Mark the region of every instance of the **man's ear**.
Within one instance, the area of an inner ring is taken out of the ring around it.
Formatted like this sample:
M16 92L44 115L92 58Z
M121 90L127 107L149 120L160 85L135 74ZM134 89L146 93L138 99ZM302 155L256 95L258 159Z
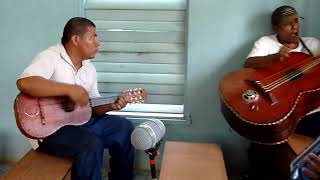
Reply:
M80 37L79 35L74 35L71 37L71 41L74 46L78 46L79 45Z

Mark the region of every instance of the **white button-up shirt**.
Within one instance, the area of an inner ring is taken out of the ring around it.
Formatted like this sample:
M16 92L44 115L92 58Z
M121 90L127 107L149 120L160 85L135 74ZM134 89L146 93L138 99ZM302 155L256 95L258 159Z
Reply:
M90 60L86 60L82 62L82 67L78 70L75 68L64 47L62 44L58 44L55 46L53 46L41 52L34 58L32 62L23 72L20 77L21 78L33 76L39 76L44 78L50 80L63 83L74 84L79 85L85 88L88 92L90 97L99 97L100 95L97 88L97 83L96 70Z
M283 45L278 40L276 36L277 35L271 35L269 36L264 36L258 39L254 44L254 46L249 54L247 58L251 57L264 56L265 56L278 53ZM313 54L314 55L319 55L320 53L320 42L317 38L311 37L301 37L301 38L305 44ZM297 48L291 50L291 52L302 52L308 54L309 54L307 50L303 47L302 43L299 40L299 44Z

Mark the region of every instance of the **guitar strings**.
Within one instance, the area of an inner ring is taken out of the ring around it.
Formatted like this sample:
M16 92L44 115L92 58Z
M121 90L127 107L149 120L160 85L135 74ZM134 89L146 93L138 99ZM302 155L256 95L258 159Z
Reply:
M289 81L292 76L293 78L298 75L301 74L298 70L302 69L300 68L299 67L297 71L293 71L288 74L287 73L284 77L282 76L278 79L277 80L272 82L269 84L263 87L268 88L272 88L274 86L278 86L276 85L288 79L289 79Z
M114 102L118 97L119 96L111 96L107 97L101 97L91 98L90 101L90 106L93 107L105 104L109 104L107 103L106 102L106 101L112 103L110 102Z
M303 66L299 67L297 71L294 71L290 73L285 76L283 76L275 81L274 81L269 84L265 86L262 87L265 89L267 89L267 92L272 90L291 80L296 77L300 75L304 72L314 67L320 63L319 59L316 59L311 62L305 65L305 63ZM284 72L285 70L289 70L293 67L292 66L288 68L280 72ZM303 64L301 63L296 63L299 64ZM277 74L280 73L279 71ZM308 58L307 60L309 60Z
M311 57L306 59L305 59L291 66L287 67L287 68L282 70L267 77L259 81L263 84L262 80L263 81L268 82L269 79L272 79L279 78L279 75L281 79L283 75L283 74L288 71L294 67L298 67L301 66L302 63L303 65L310 59L314 58L315 57Z
M310 69L311 68L312 68L318 64L320 63L315 61L313 62L312 62L301 68L298 69L302 71L294 71L290 73L281 79L279 80L283 80L281 81L278 80L280 84L284 79L286 82L286 80L290 80L296 77L306 71ZM274 82L266 86L270 86L268 87L267 88L271 87L269 88L271 88L278 85L276 84L278 83L274 83Z
M302 74L306 71L312 68L318 64L320 63L319 62L315 63L311 63L308 65L298 70L302 70L300 71L295 71L288 75L277 80L272 83L265 86L264 87L270 91L280 86L285 83Z
M283 74L288 71L290 71L293 67L297 67L298 70L300 68L298 67L302 64L304 65L305 62L303 62L305 61L301 62L294 64L294 65L287 68L268 77L260 81L263 82L261 81L266 81L272 78L274 79L278 78L280 78L274 81L271 81L271 83L263 87L272 86L274 84L279 83L277 82L283 78ZM293 72L289 73L289 78L291 73L292 75L292 73ZM288 73L287 76L288 78Z
M116 99L120 96L122 96L127 102L132 103L139 103L144 102L145 96L144 98L142 89L138 89L140 90L135 90L125 91L119 95L118 96L114 96L102 97L89 98L89 105L92 107L115 102ZM47 106L56 105L58 104L63 105L64 102L66 102L66 100L62 98L56 98L54 102L52 100L48 100L42 99L41 102L40 102L42 106ZM130 97L130 99L126 99L129 97Z

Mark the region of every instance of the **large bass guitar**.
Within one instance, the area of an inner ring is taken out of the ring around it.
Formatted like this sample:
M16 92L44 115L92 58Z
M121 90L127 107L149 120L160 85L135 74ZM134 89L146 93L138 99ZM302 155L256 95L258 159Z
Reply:
M126 102L131 103L140 103L145 101L147 94L145 90L140 88L132 90L126 90L122 92L117 96L103 97L91 98L88 105L82 107L78 105L74 106L71 110L68 106L69 100L65 97L58 97L36 98L23 93L20 93L16 98L14 104L14 109L16 121L18 127L21 133L27 137L34 139L41 139L46 137L50 135L55 132L62 127L68 125L81 125L86 123L90 118L92 113L91 108L97 106L108 104L115 102L119 96L123 97Z
M262 68L256 69L246 68L227 74L220 82L219 87L219 91L221 99L221 110L227 121L233 129L246 138L257 143L270 144L279 144L285 142L288 137L293 133L298 123L307 113L316 109L320 106L320 57L311 57L307 54L293 52L295 53L290 53L290 57L276 64L270 68Z

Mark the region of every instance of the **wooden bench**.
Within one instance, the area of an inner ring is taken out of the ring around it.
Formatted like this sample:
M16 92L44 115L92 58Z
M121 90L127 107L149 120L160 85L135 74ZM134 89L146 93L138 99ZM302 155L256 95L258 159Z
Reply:
M305 148L311 144L314 140L313 138L297 134L293 134L288 140L288 143L291 148L295 153L297 155L301 153Z
M227 180L227 175L223 158L223 155L219 145L215 144L200 143L182 142L167 141L165 144L161 166L160 173L160 180L192 180L196 179L207 180Z
M70 171L71 173L72 160L51 156L41 152L35 151L32 148L25 156L10 168L8 172L4 173L6 174L0 178L2 180L23 180L27 179L38 180L71 180Z

